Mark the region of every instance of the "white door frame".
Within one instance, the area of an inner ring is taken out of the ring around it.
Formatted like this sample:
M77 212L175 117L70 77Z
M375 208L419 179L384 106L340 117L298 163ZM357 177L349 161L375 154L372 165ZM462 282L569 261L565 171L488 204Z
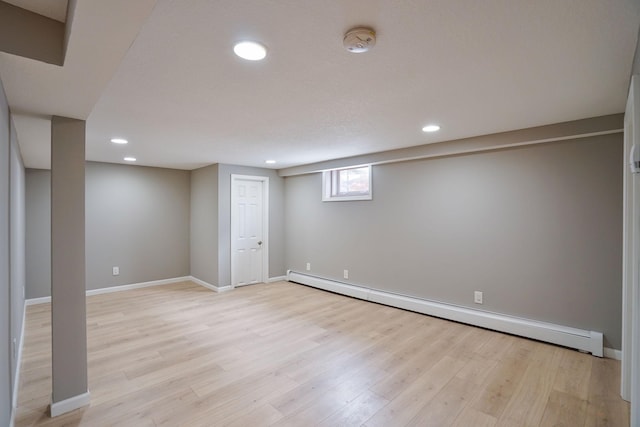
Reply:
M636 75L632 77L626 109L624 124L624 140L625 168L624 177L623 260L622 343L621 384L621 394L624 399L631 401L631 425L640 425L640 175L631 173L629 167L631 149L633 145L640 145L640 76Z
M269 277L269 185L269 178L265 176L258 176L231 174L231 286L235 288L236 278L236 270L235 266L236 262L235 246L235 237L233 233L235 222L237 219L237 197L234 185L236 181L241 180L258 181L262 183L262 233L262 237L263 244L261 248L262 254L262 281L266 283Z

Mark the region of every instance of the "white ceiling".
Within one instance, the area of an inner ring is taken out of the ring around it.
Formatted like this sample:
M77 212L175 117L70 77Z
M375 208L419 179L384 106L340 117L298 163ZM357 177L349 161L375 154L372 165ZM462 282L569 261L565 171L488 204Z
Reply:
M27 167L48 167L48 139L42 136L42 117L53 114L87 119L87 159L121 163L125 154L138 157L138 164L189 169L216 162L264 167L265 159L276 159L278 168L349 156L621 112L624 108L640 20L640 4L631 0L452 1L448 0L264 0L118 1L100 2L78 0L67 63L62 68L0 53L0 74L13 112L29 118L15 121ZM378 33L377 45L367 54L351 54L342 48L342 34L355 25L370 25ZM246 39L261 41L270 50L265 62L247 62L233 56L233 43ZM423 134L421 127L434 121L443 127L437 134ZM115 136L130 139L128 146L115 146L108 141Z

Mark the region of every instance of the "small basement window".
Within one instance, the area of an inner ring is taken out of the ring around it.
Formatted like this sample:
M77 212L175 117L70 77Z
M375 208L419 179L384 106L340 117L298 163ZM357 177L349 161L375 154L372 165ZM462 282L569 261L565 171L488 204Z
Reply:
M323 171L323 201L339 201L362 200L372 200L372 194L371 165L362 166Z

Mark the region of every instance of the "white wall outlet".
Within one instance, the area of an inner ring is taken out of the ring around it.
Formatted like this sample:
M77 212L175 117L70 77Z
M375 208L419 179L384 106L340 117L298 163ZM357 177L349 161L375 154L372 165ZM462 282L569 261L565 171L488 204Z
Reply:
M307 262L306 265L306 270L309 271L311 270L311 263Z
M115 276L119 275L119 267L115 266L112 268L112 272L113 276Z
M343 275L344 279L348 279L349 277L349 272L346 268L343 272Z
M474 294L474 302L478 304L483 304L483 292L479 291L475 291Z

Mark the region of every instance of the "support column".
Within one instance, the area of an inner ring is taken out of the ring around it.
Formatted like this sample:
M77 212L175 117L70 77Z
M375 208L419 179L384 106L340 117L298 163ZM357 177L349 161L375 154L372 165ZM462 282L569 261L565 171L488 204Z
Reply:
M52 359L52 392L51 415L53 417L89 404L87 361L85 268L85 121L54 116L51 123L51 262Z

